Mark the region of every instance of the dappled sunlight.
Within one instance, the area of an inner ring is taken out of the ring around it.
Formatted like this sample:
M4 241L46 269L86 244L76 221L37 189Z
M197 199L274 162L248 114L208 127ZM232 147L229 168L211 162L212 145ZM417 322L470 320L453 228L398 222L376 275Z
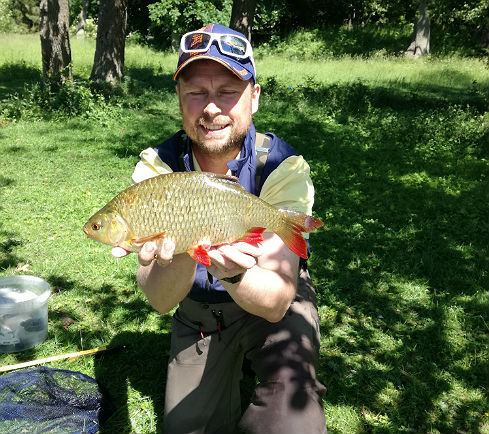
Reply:
M388 89L367 84L325 85L312 81L292 90L277 80L270 82L271 96L262 99L262 112L257 115L257 130L262 125L288 139L310 163L316 191L315 211L325 224L323 229L311 235L312 256L310 269L318 292L322 333L320 378L328 388L326 403L338 408L347 404L362 409L358 424L348 432L357 432L367 429L396 432L415 427L422 432L436 425L443 433L455 426L481 426L483 418L483 384L487 369L487 353L482 344L487 327L482 319L489 306L486 299L479 297L487 285L487 276L483 271L487 263L487 210L482 212L481 205L488 202L484 174L487 170L487 128L483 116L487 101L479 91L467 95L460 86L449 91L431 77L427 84L418 88L407 83ZM456 300L471 300L477 293L481 302L462 306ZM287 104L298 108L284 119L282 112ZM466 389L454 393L453 384L462 379Z
M385 58L380 54L364 59L349 56L305 62L278 56L258 56L258 76L264 89L254 122L258 132L272 131L296 148L310 164L316 192L314 213L325 225L309 237L313 254L308 265L318 294L320 323L322 333L319 378L329 389L324 398L330 433L386 432L487 432L487 399L484 394L488 368L487 330L489 305L487 267L488 214L487 205L488 133L487 95L489 80L484 62L476 59L428 59L417 61ZM136 285L137 255L114 259L108 247L89 241L80 229L89 216L130 183L132 171L141 150L157 145L182 127L172 76L176 56L128 47L127 80L112 94L98 94L86 83L89 61L74 69L77 84L54 98L59 108L44 110L46 93L35 87L40 73L31 57L0 66L1 98L10 93L25 92L1 106L8 121L0 123L0 222L0 274L11 275L22 271L46 278L54 289L49 304L48 339L36 348L18 354L0 354L1 365L105 345L122 351L59 365L94 375L115 395L118 408L105 432L160 432L162 427L165 374L169 348L170 315L157 315ZM90 51L94 45L76 42L74 50Z

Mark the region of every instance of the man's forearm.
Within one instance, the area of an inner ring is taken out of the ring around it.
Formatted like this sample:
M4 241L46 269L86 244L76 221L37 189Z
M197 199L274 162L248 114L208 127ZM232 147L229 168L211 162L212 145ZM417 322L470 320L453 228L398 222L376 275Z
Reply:
M172 261L169 265L162 267L155 261L147 266L139 266L137 278L138 284L146 295L152 307L161 313L166 313L172 310L179 302L183 300L188 293L193 283L196 269L196 263L186 252L173 257Z
M289 307L294 298L296 290L297 280L296 276L293 277L280 275L276 272L255 266L245 272L241 281L235 284L226 282L221 282L228 292L239 306L248 312L261 317L271 322L276 322L281 320Z

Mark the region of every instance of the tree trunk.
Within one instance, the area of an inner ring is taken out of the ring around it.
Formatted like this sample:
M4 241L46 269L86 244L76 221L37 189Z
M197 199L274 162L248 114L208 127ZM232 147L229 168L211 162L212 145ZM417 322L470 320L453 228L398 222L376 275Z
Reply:
M251 34L254 16L257 0L233 0L233 3L231 15L230 25L229 27L242 33L246 36L249 41L251 41Z
M96 47L93 66L90 79L97 82L105 82L113 84L124 76L124 61L125 39L127 16L127 0L100 0L99 5L98 26L96 42Z
M71 57L71 52L69 36L69 11L68 0L40 0L40 32L43 75L46 80L56 84L62 84L68 80L72 80Z
M79 15L78 20L77 26L76 33L77 38L82 39L84 38L85 34L85 24L86 22L89 3L89 0L82 0L82 8Z
M426 2L421 2L419 9L419 18L414 27L413 36L413 40L408 48L404 54L409 55L416 57L424 56L430 53L430 19L427 11L427 7Z

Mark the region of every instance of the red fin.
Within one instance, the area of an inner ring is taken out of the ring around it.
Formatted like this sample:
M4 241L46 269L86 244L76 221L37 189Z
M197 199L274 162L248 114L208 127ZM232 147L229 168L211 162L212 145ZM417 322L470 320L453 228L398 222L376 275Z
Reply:
M306 259L308 258L307 251L307 244L302 235L302 232L310 232L324 225L322 221L314 217L299 213L287 210L280 210L286 219L286 223L281 230L277 233L288 247L292 251L302 258Z
M136 239L131 240L131 244L137 247L142 247L143 244L150 241L154 241L155 242L164 237L164 236L166 232L164 230L163 232L145 237L143 237Z
M266 228L262 227L253 227L248 230L246 235L240 240L250 244L257 244L263 241L263 237L262 235Z
M210 266L211 264L210 258L208 254L207 250L203 245L199 245L187 251L188 254L197 262L205 266Z

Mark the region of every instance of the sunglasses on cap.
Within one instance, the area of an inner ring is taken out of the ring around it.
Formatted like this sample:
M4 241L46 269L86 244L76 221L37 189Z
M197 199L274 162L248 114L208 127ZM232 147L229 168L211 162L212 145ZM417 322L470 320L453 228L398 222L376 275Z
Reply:
M239 59L249 58L252 62L253 68L255 68L251 44L250 44L248 40L237 35L222 33L212 33L204 31L193 31L187 33L182 36L180 46L181 51L185 53L202 53L208 51L214 41L217 41L220 52L225 55Z

